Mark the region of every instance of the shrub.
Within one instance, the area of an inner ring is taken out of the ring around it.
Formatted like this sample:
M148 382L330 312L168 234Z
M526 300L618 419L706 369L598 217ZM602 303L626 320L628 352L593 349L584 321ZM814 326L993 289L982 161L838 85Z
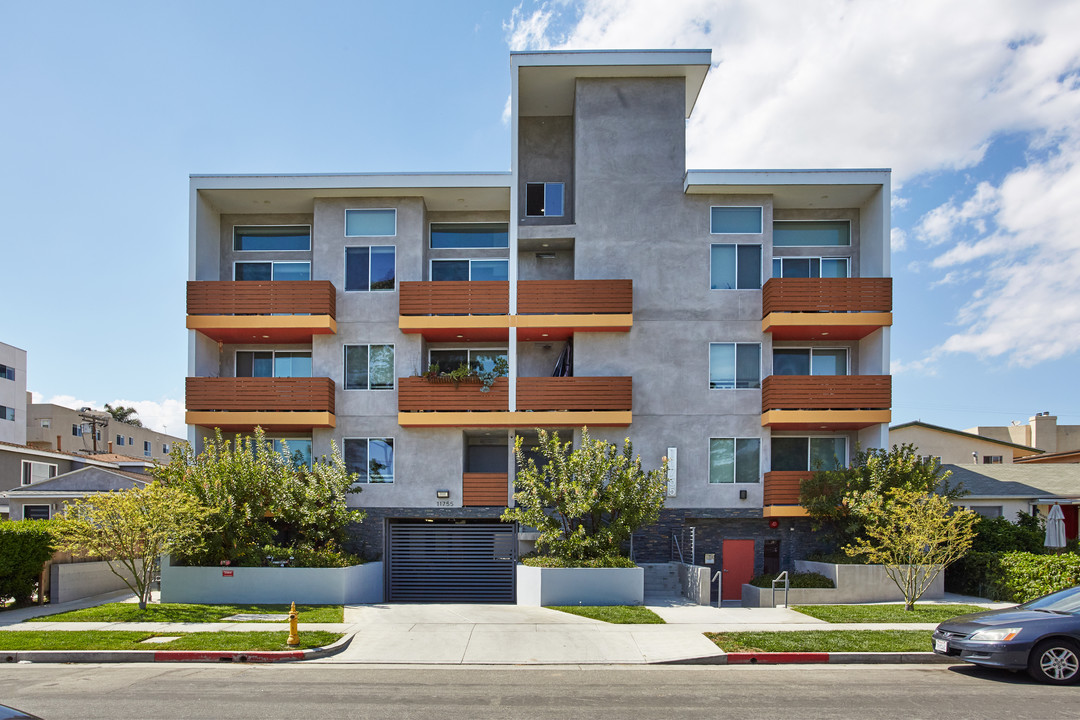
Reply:
M0 601L11 597L17 605L29 603L45 563L50 559L55 549L51 521L24 521L0 521Z
M534 567L551 568L633 568L638 566L629 558L618 556L607 556L587 559L577 560L545 555L530 555L519 558L522 564Z
M869 562L865 556L860 555L850 556L841 551L828 553L822 552L809 554L806 559L810 561L820 562L832 564L847 564L851 565L860 564L868 564Z
M1044 521L1036 516L1020 512L1016 523L1012 523L1003 517L981 518L975 523L976 537L968 554L946 569L945 586L947 591L999 600L1011 600L1011 593L1004 586L1005 575L1000 565L1001 554L1016 551L1038 555L1046 553L1043 545L1045 534Z
M975 525L976 537L972 547L972 552L1004 552L1017 551L1038 554L1044 553L1045 526L1043 518L1020 512L1016 524L1003 517L988 518L980 517Z
M270 560L279 561L288 561L288 567L305 568L337 568L360 564L364 562L358 557L343 551L332 545L322 548L315 548L309 545L280 546L266 545L260 549L260 556L256 558L250 558L246 565L270 565Z
M1001 556L1000 565L1003 575L1002 583L1012 602L1024 602L1049 593L1080 585L1080 555L1072 554L1050 555L1038 555L1030 553L1010 552Z
M1003 578L1000 565L1001 555L996 552L982 552L972 551L946 569L945 588L948 592L982 597L994 600L1009 600L1007 593L1001 583Z
M790 588L835 588L835 584L832 579L820 573L814 572L789 572L788 576ZM754 586L764 588L771 588L773 580L778 577L779 573L756 575L749 583Z

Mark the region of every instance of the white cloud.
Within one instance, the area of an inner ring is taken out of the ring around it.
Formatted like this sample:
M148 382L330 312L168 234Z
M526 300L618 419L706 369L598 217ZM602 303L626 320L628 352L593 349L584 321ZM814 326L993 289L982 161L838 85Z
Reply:
M513 9L510 20L504 23L503 28L507 35L507 42L511 50L548 50L551 46L548 36L548 30L553 14L546 3L527 15L524 10L523 3Z
M116 399L107 402L112 406L134 407L141 421L145 427L182 438L186 437L185 410L183 401L174 399L165 399L160 401ZM58 405L76 410L83 407L89 407L102 411L105 403L94 400L84 400L68 395L58 395L45 398L41 393L31 392L32 402Z
M907 245L907 234L902 228L892 227L890 235L890 244L893 252L900 252L906 249Z

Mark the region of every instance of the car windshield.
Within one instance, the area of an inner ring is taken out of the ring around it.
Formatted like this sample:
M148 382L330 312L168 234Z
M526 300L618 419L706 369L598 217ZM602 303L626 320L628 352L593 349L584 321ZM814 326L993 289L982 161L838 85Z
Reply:
M1077 587L1053 593L1020 605L1020 608L1031 610L1042 610L1061 613L1076 614L1080 613L1080 587Z

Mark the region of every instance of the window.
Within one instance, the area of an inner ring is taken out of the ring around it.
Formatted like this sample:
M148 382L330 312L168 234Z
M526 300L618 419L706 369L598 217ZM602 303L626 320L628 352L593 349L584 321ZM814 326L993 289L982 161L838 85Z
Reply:
M1 405L0 406L0 420L15 421L15 409Z
M22 485L28 485L57 476L57 464L23 460L21 464Z
M145 457L152 457L152 445L150 441L143 441L144 448L143 452Z
M123 446L124 444L124 436L120 435L116 435L116 445L119 446Z
M431 260L431 281L506 281L508 277L508 260L502 259L478 259L472 260L462 259L452 260Z
M772 258L772 277L799 278L846 278L848 274L848 258L793 257Z
M0 365L0 379L13 380L15 379L15 368L1 364Z
M710 267L710 289L761 289L761 245L712 244L711 248Z
M545 183L526 183L526 215L530 217L560 217L564 215L564 183L558 182L549 182Z
M167 443L163 443L162 446L162 454L164 455L168 455L170 451L169 444Z
M234 236L233 251L311 251L311 237L310 226L237 226L233 228Z
M345 237L383 237L396 235L396 209L358 209L345 211Z
M133 437L129 436L128 437L128 445L134 447L135 443Z
M846 438L833 436L817 437L779 437L773 436L772 443L771 470L776 471L808 471L841 469L846 466Z
M285 454L292 459L295 465L311 468L312 459L312 443L311 439L303 438L268 438L272 445L274 451L280 454Z
M441 372L449 372L454 370L464 363L479 372L489 372L493 370L497 359L501 357L504 361L508 359L508 355L506 349L486 349L480 350L453 349L449 350L429 350L429 364L438 366Z
M981 516L988 518L993 518L1002 517L1003 513L1003 506L969 506L969 509Z
M392 390L394 386L394 345L384 344L372 345L344 345L344 386L346 390Z
M430 227L430 248L437 249L488 248L508 248L508 223L432 223Z
M824 246L851 246L850 229L850 222L846 221L774 221L773 226L773 247Z
M40 420L40 428L47 429L51 427L51 419L48 418ZM72 427L78 427L77 425Z
M23 505L23 520L48 520L50 517L50 505Z
M710 233L715 234L761 234L763 228L762 207L712 207L710 214Z
M382 291L395 289L396 246L366 246L362 247L345 247L345 291Z
M848 374L848 350L843 348L773 348L773 375L806 375L839 376Z
M343 453L346 470L357 473L359 483L394 483L394 440L390 438L344 438L343 443Z
M760 388L760 343L711 343L709 363L710 375L710 388L715 389L748 388Z
M311 351L236 351L236 377L274 377L278 378L297 377L310 378L312 370Z
M72 424L72 436L79 437L83 436L83 429L81 425L77 424Z
M710 450L709 483L758 483L760 479L760 438L710 438Z
M1003 464L1003 456L998 456L983 456L983 464Z
M234 280L241 281L305 281L310 280L310 262L249 262L245 261L234 263Z

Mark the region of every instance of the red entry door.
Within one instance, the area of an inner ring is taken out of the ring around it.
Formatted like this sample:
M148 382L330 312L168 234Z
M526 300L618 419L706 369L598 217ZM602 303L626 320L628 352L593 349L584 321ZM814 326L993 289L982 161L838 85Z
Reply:
M741 600L741 586L753 579L755 550L755 540L724 540L722 547L722 559L721 600Z

